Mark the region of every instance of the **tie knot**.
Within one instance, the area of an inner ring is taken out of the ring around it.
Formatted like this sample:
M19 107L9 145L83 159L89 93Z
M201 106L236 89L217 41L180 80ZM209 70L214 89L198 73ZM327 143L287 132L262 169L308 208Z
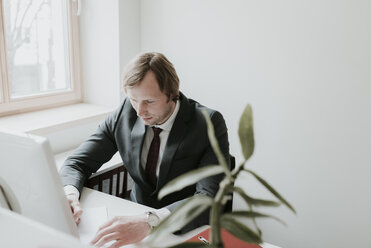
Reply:
M161 128L153 127L152 128L155 136L157 136L161 133L162 129Z

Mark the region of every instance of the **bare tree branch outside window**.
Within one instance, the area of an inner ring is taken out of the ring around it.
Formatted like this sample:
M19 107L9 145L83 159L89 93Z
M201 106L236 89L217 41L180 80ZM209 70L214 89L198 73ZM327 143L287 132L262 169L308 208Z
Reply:
M66 30L65 32L66 20L62 15L58 16L56 9L60 12L63 7L61 1L41 0L5 0L4 9L8 72L8 78L10 83L11 95L14 97L36 94L61 89L66 89L70 87L68 65L68 52L64 51L66 47L63 43L68 37ZM64 38L60 35L64 33Z

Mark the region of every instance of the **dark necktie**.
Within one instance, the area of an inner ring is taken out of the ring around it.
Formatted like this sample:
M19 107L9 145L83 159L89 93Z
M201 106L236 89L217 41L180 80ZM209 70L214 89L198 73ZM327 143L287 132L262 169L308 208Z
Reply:
M154 187L156 187L157 182L156 171L157 164L159 155L160 141L159 135L162 130L162 129L154 127L152 127L154 134L154 136L149 149L145 171L145 173L147 178Z

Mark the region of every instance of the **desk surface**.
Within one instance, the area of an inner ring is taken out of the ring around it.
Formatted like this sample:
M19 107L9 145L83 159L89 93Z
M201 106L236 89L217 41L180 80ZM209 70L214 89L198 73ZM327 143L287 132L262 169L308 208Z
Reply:
M78 239L67 234L61 232L48 226L4 208L0 208L0 247L16 247L39 248L45 247L72 248L88 248L88 246L80 243Z
M120 198L104 193L84 187L80 201L82 208L87 207L85 208L105 207L107 208L108 218L110 219L116 216L125 216L137 215L142 214L147 211L152 210L152 208ZM166 245L170 246L176 243L182 242L202 231L208 227L201 227L194 230L186 235L180 236L176 235L172 235L165 240L161 240L161 244L162 246ZM134 245L123 246L129 248L133 247L138 248L143 248L146 246L143 244L138 244Z
M127 200L94 190L84 187L82 193L80 201L82 208L87 207L91 208L96 207L107 207L108 218L112 218L115 216L119 216L128 215L128 216L141 214L152 209L152 208L136 203Z
M142 205L120 198L113 196L87 188L83 188L82 195L80 200L82 208L87 207L91 208L96 207L107 207L108 216L109 220L115 216L134 215L138 215L152 209L152 208ZM181 236L177 236L173 235L165 240L161 241L162 246L167 245L171 245L175 243L184 241L192 237L198 233L206 229L208 227L201 227L185 235ZM279 247L266 243L261 246L264 248L279 248ZM129 245L124 247L142 248L146 246L142 244L135 245Z

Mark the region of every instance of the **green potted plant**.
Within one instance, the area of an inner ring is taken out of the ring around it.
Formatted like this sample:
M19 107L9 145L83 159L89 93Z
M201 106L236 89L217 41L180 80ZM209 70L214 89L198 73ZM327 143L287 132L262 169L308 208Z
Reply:
M224 157L221 152L216 138L214 134L214 128L208 115L204 113L207 122L209 139L213 149L218 159L219 165L212 165L198 169L192 171L182 175L167 184L159 193L160 198L191 185L204 178L221 173L225 174L224 178L221 182L218 192L214 198L202 195L196 195L192 197L179 207L158 226L152 232L147 240L149 244L168 235L184 226L208 208L210 208L210 244L206 247L221 248L225 247L221 238L221 229L224 229L234 236L241 240L251 243L262 243L262 233L257 224L256 218L266 217L273 218L281 222L281 220L273 216L255 211L253 207L262 206L276 207L282 204L288 207L292 212L296 213L293 207L271 186L261 177L251 170L244 166L254 152L254 138L252 109L249 103L245 108L240 119L238 132L244 160L231 171ZM275 196L275 201L263 199L258 199L250 196L241 188L234 185L236 178L242 173L249 173ZM243 200L247 203L248 210L242 211L233 211L229 213L222 213L223 207L230 198L233 192L241 196ZM204 243L184 243L173 247L205 247ZM252 218L253 228L246 225L237 220L237 218Z

